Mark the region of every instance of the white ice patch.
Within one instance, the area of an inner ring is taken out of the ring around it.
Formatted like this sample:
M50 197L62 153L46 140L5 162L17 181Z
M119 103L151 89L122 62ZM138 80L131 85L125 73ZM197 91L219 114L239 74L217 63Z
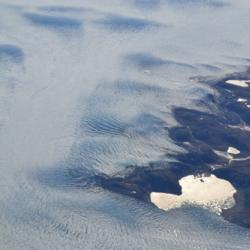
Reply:
M235 203L233 195L236 191L233 187L228 181L220 179L213 175L206 177L196 177L191 175L181 179L179 182L182 188L182 193L180 196L166 193L160 193L152 192L150 196L151 202L161 209L168 210L180 207L185 204L191 204L200 206L208 208L214 212L220 215L222 209L227 209L233 206Z
M238 98L237 102L242 102L243 103L247 102L247 99L242 98Z
M249 87L248 83L250 83L250 80L227 80L226 83L237 86L242 87L246 87L244 88Z
M240 154L240 151L237 149L233 147L229 147L227 151L229 154L236 155Z

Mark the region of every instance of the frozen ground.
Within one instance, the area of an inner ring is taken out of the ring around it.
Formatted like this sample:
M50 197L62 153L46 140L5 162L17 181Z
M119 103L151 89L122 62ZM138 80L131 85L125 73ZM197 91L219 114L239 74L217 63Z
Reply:
M203 109L196 103L213 90L208 87L188 78L198 76L222 76L227 73L244 70L249 64L250 46L249 42L250 4L248 0L227 1L217 0L73 0L46 0L30 1L0 0L0 172L0 249L201 249L248 249L250 242L250 230L225 222L221 217L200 208L184 208L163 212L149 204L90 185L92 176L101 173L111 175L123 170L128 164L145 165L150 161L163 159L166 152L171 153L183 152L182 148L175 145L167 135L165 128L177 125L171 111L174 106Z

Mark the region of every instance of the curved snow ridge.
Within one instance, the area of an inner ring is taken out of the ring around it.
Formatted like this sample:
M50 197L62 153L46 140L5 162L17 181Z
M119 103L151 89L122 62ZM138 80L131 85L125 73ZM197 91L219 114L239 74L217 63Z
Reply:
M25 13L24 16L27 20L29 20L32 24L43 27L55 29L79 29L82 27L82 23L80 20L62 16L53 16L35 13Z
M23 62L24 58L24 53L22 49L22 48L19 47L11 44L0 44L0 63L4 63L5 60L10 61L14 63L18 63L19 64Z
M111 30L117 32L137 32L149 29L155 29L167 26L160 23L146 19L131 17L114 15L112 14L110 15L109 15L104 18L97 20L95 23L109 30Z

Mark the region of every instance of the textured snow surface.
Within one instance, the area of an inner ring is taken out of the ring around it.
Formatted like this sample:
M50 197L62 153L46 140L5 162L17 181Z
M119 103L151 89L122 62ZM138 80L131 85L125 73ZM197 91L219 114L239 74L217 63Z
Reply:
M226 222L220 217L206 210L188 207L164 212L151 205L91 186L91 177L96 173L115 174L129 164L146 164L150 161L161 159L166 152L178 152L182 151L166 135L165 127L176 125L170 110L175 106L197 108L197 102L212 90L188 78L202 74L218 76L242 69L248 62L246 57L250 52L249 14L250 4L248 0L227 1L213 0L174 1L170 0L32 0L0 0L0 169L0 249L193 249L249 249L250 233L247 229Z

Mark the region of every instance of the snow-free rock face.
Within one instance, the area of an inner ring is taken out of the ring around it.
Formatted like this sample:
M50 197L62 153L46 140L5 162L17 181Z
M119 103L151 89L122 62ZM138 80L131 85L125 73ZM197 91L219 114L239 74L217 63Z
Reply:
M250 225L246 218L248 203L249 177L248 158L250 138L247 128L250 124L249 88L227 83L225 81L249 81L249 75L234 72L246 72L250 56L249 0L188 0L83 0L0 0L0 188L0 249L148 249L152 250L173 249L232 249L248 249L250 240L249 229L237 225ZM222 216L197 206L192 206L162 211L150 203L150 192L160 192L181 195L180 179L202 173L213 174L218 178L229 181L238 192L234 194L235 206L222 212ZM239 150L239 154L227 154L229 146ZM238 102L239 97L245 101Z

